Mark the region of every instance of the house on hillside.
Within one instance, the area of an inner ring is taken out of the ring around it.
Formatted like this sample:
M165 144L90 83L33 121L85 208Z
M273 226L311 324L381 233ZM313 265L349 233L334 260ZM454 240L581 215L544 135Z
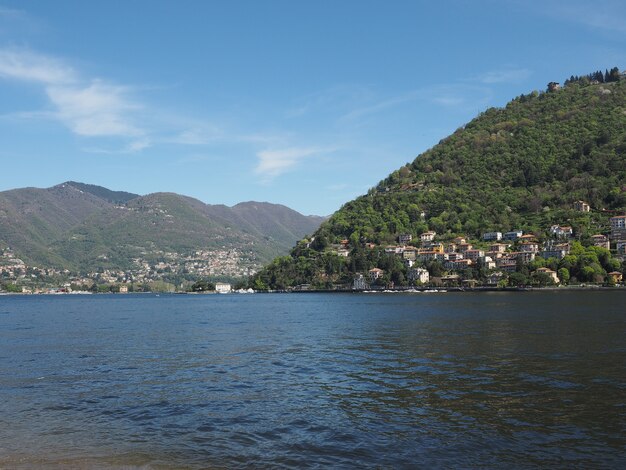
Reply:
M521 230L513 230L503 234L503 239L505 240L514 241L523 236L523 231Z
M550 269L545 267L541 267L536 270L537 273L543 273L549 276L555 284L559 284L559 279L556 272Z
M430 276L428 270L421 268L413 268L408 271L407 275L410 282L415 282L417 281L423 284L427 284L430 280Z
M429 242L433 241L436 235L436 232L432 231L429 231L422 233L420 236L421 241L424 242Z
M558 244L549 243L543 248L545 249L538 254L544 259L555 258L560 260L570 253L570 246L568 243Z
M484 257L486 253L482 250L476 249L472 249L464 252L464 256L468 259L474 261L472 262L477 262L479 259Z
M489 250L490 252L495 253L503 253L507 251L508 245L500 243L496 243L491 245L490 244Z
M486 281L487 285L492 285L490 286L496 285L505 277L504 273L500 271L496 271L496 272L491 273L487 276Z
M581 212L590 212L590 205L582 200L577 201L573 203L574 210Z
M572 236L573 234L573 230L571 226L564 226L554 225L550 227L550 234L555 237L558 238L568 238Z
M608 276L613 283L618 284L622 282L623 280L623 275L621 272L617 271L613 271L613 272L608 273Z
M606 235L599 234L591 236L591 239L593 246L601 247L603 248L610 249L610 243L609 239Z
M556 82L549 82L547 86L547 91L550 92L555 92L561 89L560 83Z
M611 237L612 240L626 240L626 215L622 215L620 216L610 217Z
M410 234L400 234L398 238L398 240L399 244L404 245L405 245L411 242L412 240L412 235Z
M372 282L374 282L382 277L384 273L384 270L378 268L374 268L368 271L371 283Z
M484 233L482 237L484 241L498 241L502 240L502 233L500 232L486 232L488 233Z
M531 252L535 253L539 252L539 244L535 242L522 242L517 246L519 246L519 250L523 252Z
M357 274L354 279L352 288L355 290L364 290L369 288L369 286L366 280L363 275L364 274Z

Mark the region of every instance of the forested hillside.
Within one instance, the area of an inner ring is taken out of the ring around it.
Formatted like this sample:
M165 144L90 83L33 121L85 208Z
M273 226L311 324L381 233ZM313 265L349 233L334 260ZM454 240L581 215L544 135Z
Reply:
M577 240L584 241L594 234L608 232L609 216L621 213L626 205L626 80L615 68L600 81L595 74L585 77L571 77L563 88L551 84L550 91L531 93L517 97L502 108L490 108L414 160L391 174L366 194L346 204L319 228L313 239L300 243L289 256L278 259L255 279L257 287L283 288L305 283L328 287L338 283L349 283L355 274L376 267L389 270L389 259L370 247L397 243L401 234L412 235L414 241L423 232L434 231L442 242L460 235L478 241L484 232L520 229L541 239L553 224L571 225ZM578 200L586 201L593 210L587 213L576 212L571 205ZM350 251L349 256L337 256L339 244Z

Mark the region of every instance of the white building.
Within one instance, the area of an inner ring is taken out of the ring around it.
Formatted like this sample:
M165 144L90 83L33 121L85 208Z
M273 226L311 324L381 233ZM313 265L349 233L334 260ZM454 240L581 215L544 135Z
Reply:
M494 241L492 240L498 241L502 240L502 236L503 236L501 232L488 232L483 234L483 240L486 241Z
M230 293L232 289L231 284L218 282L215 286L215 289L217 293Z
M423 284L429 283L429 273L427 269L421 268L413 268L408 271L408 277L409 281L413 282L418 281Z

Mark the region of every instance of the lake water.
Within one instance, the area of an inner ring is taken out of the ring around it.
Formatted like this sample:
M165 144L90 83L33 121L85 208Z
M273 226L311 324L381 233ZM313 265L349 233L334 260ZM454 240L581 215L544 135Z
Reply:
M0 296L0 468L317 468L478 468L626 468L626 292L542 292L519 293L190 295L40 296Z

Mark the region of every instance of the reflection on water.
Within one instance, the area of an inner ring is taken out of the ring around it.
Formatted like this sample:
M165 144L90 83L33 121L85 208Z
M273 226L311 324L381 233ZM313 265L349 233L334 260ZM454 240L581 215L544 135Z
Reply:
M365 467L624 467L626 463L626 323L623 292L542 292L505 294L363 295L160 296L2 297L0 307L0 468L58 468Z

